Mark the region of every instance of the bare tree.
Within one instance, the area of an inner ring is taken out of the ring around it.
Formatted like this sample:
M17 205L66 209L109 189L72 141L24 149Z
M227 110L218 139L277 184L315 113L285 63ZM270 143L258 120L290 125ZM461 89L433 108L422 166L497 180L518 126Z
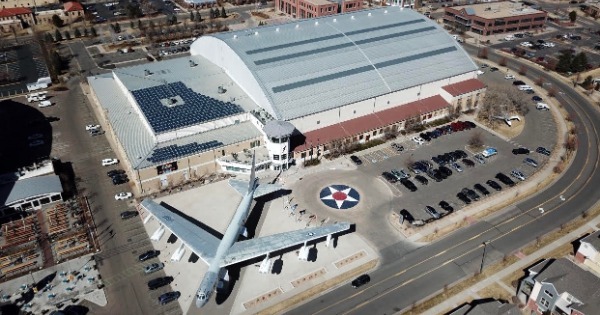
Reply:
M508 61L506 57L503 56L499 61L499 65L504 67L507 66Z
M527 73L527 69L525 65L521 65L519 68L518 74L519 73L521 75L525 76Z
M478 130L472 134L468 141L468 144L473 147L482 147L484 143L484 140L482 132Z
M516 114L524 115L529 111L529 107L527 105L531 102L521 93L514 93L514 87L501 87L499 88L488 88L487 92L480 107L479 105L478 118L490 126L495 126L497 121L494 117L501 117Z
M535 84L539 86L543 86L543 85L545 81L545 79L541 76L539 77L535 80Z

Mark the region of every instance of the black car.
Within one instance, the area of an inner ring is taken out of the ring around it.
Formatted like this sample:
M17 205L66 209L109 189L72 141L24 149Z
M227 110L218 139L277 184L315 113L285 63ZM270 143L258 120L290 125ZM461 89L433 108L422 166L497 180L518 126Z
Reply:
M147 283L149 291L150 290L154 290L166 285L170 284L173 280L173 277L161 277L151 280Z
M429 177L437 182L439 182L443 180L444 179L441 174L439 170L435 169L430 169L427 173Z
M366 274L363 274L351 282L352 287L357 288L369 282L370 282L370 276Z
M90 135L93 136L97 136L105 134L105 131L103 130L93 130L89 131Z
M121 218L125 220L126 219L132 218L138 215L138 212L136 211L125 211L120 214Z
M150 250L140 255L139 256L139 261L143 262L144 261L151 259L158 256L160 253L160 251L156 250Z
M530 150L526 148L522 147L518 148L516 148L512 150L512 152L514 155L525 154L529 154L530 152Z
M429 133L421 133L419 136L423 139L429 142L430 140L431 142L431 135L430 137Z
M477 201L481 198L480 197L474 190L467 188L463 188L461 192L466 195L467 195L468 198L472 200Z
M462 162L465 166L470 167L474 167L475 165L475 164L472 160L468 159L464 158L466 159L462 159Z
M125 171L123 170L114 169L116 170L111 170L107 172L107 176L112 177L117 176L115 175L125 174Z
M168 303L178 299L180 296L181 295L180 292L168 292L159 296L159 299L158 297L159 304L164 305Z
M485 183L492 188L497 191L501 191L502 189L502 187L496 182L492 180L489 180Z
M490 70L490 72L494 72L500 70L496 67L491 67Z
M404 178L400 180L400 181L404 186L412 192L415 192L417 189L416 185L411 181L408 179Z
M362 163L363 163L361 159L354 155L353 155L349 157L351 158L350 159L357 165L362 165Z
M390 173L388 172L384 172L381 174L383 178L387 180L388 182L392 183L396 183L397 181L396 177Z
M474 185L475 190L479 191L479 192L485 196L491 195L490 194L490 192L482 185L478 183Z
M125 176L114 176L116 177L112 177L112 181L113 185L120 185L128 182L130 180Z
M53 122L60 121L60 118L58 117L53 116L49 116L45 118L47 119L46 120L49 122Z
M502 173L497 173L499 174L496 174L495 178L499 180L504 184L510 187L516 186L515 185L515 183L506 175Z
M547 149L543 147L538 147L536 150L536 152L544 155L549 156L551 155L551 151L550 151Z
M471 204L471 200L467 197L467 195L461 192L456 195L458 199L462 201L466 204Z
M420 184L424 185L428 185L428 179L421 175L416 175L415 177L415 181L416 179Z
M444 166L440 166L439 169L440 173L441 171L442 176L447 177L448 177L452 175L452 171L448 168Z
M543 101L544 100L540 97L536 95L532 97L532 101L539 102Z
M513 80L513 85L518 86L522 85L526 85L526 83L520 80L515 80L514 82Z
M413 221L415 220L411 213L408 210L404 209L400 211L400 214L403 218L405 220L412 224Z
M466 152L462 150L455 150L457 151L453 151L457 154L458 154L461 159L463 158L467 158L468 156Z
M454 208L447 202L445 201L441 201L440 203L439 201L439 206L443 209L448 212L453 212Z

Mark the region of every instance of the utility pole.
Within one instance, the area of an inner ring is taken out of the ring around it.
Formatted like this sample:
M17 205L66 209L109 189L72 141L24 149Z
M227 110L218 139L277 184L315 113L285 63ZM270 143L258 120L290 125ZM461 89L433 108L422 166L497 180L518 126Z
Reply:
M483 242L483 252L482 259L479 272L481 275L484 264L486 252L487 243L488 245L491 241L488 240L488 241Z

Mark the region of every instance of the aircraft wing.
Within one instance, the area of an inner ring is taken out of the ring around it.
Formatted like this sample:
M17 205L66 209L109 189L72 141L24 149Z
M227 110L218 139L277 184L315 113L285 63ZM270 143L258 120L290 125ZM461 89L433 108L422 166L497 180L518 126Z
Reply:
M260 197L282 189L282 186L277 184L259 184L254 193L254 198ZM237 191L241 196L245 195L248 189L248 182L240 180L230 179L228 184Z
M206 263L210 264L216 253L220 240L200 227L194 224L188 220L149 199L142 200L141 205L163 225L171 231L179 239Z
M288 232L237 242L229 249L226 255L221 262L221 267L223 267L265 255L269 253L284 249L310 241L317 239L333 234L350 229L350 223L343 222L321 227L310 228Z

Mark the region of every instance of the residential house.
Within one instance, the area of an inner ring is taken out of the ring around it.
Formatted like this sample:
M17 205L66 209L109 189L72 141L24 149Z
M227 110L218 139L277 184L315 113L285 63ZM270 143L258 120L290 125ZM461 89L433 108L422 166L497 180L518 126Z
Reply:
M72 2L68 2L64 3L64 10L63 8L64 14L63 21L66 23L72 23L83 19L84 17L84 11L83 7L79 2L71 1Z
M527 275L521 281L516 294L522 302L526 304L526 308L533 314L548 314L587 315L598 314L600 307L600 278L590 272L583 269L570 260L565 258L544 260L528 269Z
M585 265L598 275L600 275L600 231L596 231L580 240L580 245L575 256L576 261Z

